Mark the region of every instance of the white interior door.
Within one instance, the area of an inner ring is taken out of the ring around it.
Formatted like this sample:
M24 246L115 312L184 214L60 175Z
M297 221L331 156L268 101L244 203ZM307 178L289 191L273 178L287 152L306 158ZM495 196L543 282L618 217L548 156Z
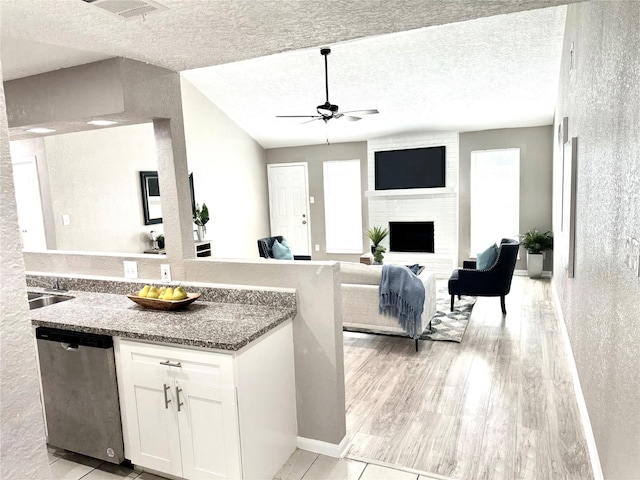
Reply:
M310 255L310 224L308 202L308 176L306 163L292 163L288 164L268 164L269 199L271 236L281 235L286 238L291 247L294 254L299 255Z
M40 190L35 156L31 157L24 157L13 162L13 173L17 206L18 221L22 237L23 249L29 251L46 250L46 241L43 218Z

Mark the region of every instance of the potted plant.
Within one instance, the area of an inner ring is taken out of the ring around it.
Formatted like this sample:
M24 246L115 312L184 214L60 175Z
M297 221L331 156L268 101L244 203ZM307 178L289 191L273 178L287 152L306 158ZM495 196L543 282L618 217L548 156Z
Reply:
M388 229L383 227L373 226L366 231L366 234L373 244L371 248L371 252L375 255L376 248L377 248L384 238L386 238L388 234ZM387 250L384 248L383 252Z
M531 278L539 278L542 276L543 264L543 252L547 250L552 250L553 246L553 238L551 232L549 231L542 233L537 228L533 228L520 236L522 246L527 250L527 264L528 276Z
M158 248L160 249L164 249L165 247L165 238L163 234L159 234L157 237Z
M386 253L386 248L382 245L377 245L374 250L373 253L373 264L377 265L381 265L383 263L384 253L385 251Z
M198 240L200 241L204 240L204 237L206 233L206 224L209 220L209 214L208 209L205 203L203 203L201 208L196 205L196 208L193 214L193 220L197 227L197 232Z

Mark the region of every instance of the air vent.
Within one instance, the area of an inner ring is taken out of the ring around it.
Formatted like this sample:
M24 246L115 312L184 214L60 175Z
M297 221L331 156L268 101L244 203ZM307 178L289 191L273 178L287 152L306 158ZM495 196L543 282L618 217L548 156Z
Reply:
M140 15L144 16L153 13L165 10L168 8L150 0L82 0L85 2L105 10L121 18L130 19Z

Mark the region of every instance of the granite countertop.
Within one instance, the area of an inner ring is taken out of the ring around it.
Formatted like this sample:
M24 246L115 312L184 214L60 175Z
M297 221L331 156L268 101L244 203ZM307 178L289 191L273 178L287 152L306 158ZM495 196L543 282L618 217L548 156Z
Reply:
M33 325L166 343L236 351L297 314L295 308L241 303L222 303L197 300L183 310L165 311L146 309L134 303L124 295L81 291L70 291L59 294L75 297L70 300L29 311ZM29 287L28 291L49 293L39 288Z

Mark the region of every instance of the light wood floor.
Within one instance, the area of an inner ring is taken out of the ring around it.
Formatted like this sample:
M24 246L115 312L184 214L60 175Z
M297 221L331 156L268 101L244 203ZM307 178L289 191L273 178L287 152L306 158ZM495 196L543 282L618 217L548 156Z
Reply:
M415 352L414 342L406 338L345 332L344 344L348 435L353 442L347 457L378 462L461 479L592 479L593 475L578 411L566 352L555 312L550 279L535 280L514 276L511 293L506 298L507 316L501 314L499 298L478 298L462 343L420 341L420 352Z

